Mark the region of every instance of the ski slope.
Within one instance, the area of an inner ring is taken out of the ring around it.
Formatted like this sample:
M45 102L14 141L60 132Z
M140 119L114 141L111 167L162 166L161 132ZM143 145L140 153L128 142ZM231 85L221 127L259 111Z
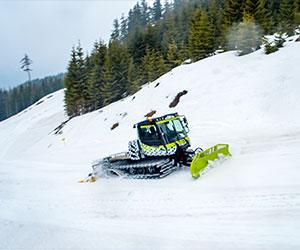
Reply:
M151 83L144 85L138 93L94 112L69 120L59 134L54 134L55 129L68 118L64 115L63 91L59 91L46 97L17 115L0 123L0 249L300 249L300 99L299 71L300 45L294 36L277 53L266 55L260 50L242 57L237 57L234 52L228 52L211 57L192 64L180 66ZM153 110L157 111L156 116L175 112L186 115L190 126L190 136L194 149L198 146L205 148L218 143L229 143L233 157L221 163L215 163L213 168L198 180L192 179L188 169L182 169L161 180L100 179L95 183L81 184L77 181L91 172L91 162L112 153L126 150L128 141L136 136L133 124L145 119L144 115ZM168 107L178 92L188 90L174 109ZM110 130L114 123L120 123L116 129Z

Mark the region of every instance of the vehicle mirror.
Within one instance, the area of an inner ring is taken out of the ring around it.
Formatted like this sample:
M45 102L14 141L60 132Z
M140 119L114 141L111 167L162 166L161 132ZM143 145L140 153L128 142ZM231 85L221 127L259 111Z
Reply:
M188 122L186 118L187 117L183 117L183 122L187 132L189 132L189 129Z

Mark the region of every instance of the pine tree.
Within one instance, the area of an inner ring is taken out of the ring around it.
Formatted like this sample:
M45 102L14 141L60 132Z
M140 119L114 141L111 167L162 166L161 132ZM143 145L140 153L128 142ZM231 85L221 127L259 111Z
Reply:
M263 42L265 54L267 54L267 55L275 52L279 50L278 49L276 45L274 45L268 41L268 38L267 40L264 36L262 39L262 44Z
M21 64L21 69L26 72L27 72L28 76L28 80L30 83L31 79L31 76L30 71L32 71L32 68L31 70L30 66L33 62L26 53L23 58L22 58L20 62Z
M155 66L156 66L155 69L155 79L161 76L167 72L168 70L168 68L162 55L162 54L157 52L156 54L155 63L156 61Z
M114 19L113 24L113 30L111 34L111 40L119 40L120 38L120 27L118 19Z
M113 101L116 101L120 99L125 96L126 96L127 91L126 90L126 86L128 86L128 71L129 55L126 48L123 47L120 42L116 41L112 41L109 46L109 52L108 50L109 59L111 67L111 80L112 84L113 92L115 91L117 94Z
M189 37L189 50L190 56L193 60L197 60L202 59L208 56L212 53L214 48L213 39L213 31L207 15L206 12L200 10L195 13L192 20Z
M295 1L296 6L295 21L296 25L298 25L299 27L300 23L300 0L296 0L298 1Z
M259 4L259 0L246 0L244 4L243 16L245 17L246 16L250 16L255 17L256 10L258 9Z
M134 63L140 65L142 62L143 58L145 54L146 48L146 44L145 33L142 28L138 27L136 27L134 31L132 31L129 33L127 45L129 53L133 57Z
M154 80L155 80L155 67L154 69L155 60L154 53L155 53L153 49L150 49L148 48L147 47L145 56L143 58L144 77L144 79L145 82L150 82Z
M254 14L254 17L256 21L260 26L265 34L269 34L272 33L272 23L271 12L267 8L265 0L260 0L257 2L259 2Z
M221 34L222 36L221 27L221 23L222 19L221 19L223 14L217 0L212 0L210 3L208 11L209 21L211 23L212 27L212 35L214 39L213 40L213 46L214 50L218 49L218 48L221 43Z
M167 72L168 69L163 57L159 52L153 49L149 49L149 47L146 51L146 53L143 59L144 73L145 74L144 78L146 82L151 82L153 81L162 75Z
M165 17L169 15L171 13L172 7L169 1L167 0L165 0L164 4L163 13L164 18Z
M226 27L228 28L232 26L232 24L241 22L243 17L243 7L244 9L243 2L245 1L241 0L225 0L225 7L224 12L223 21Z
M169 44L168 48L167 57L169 68L171 69L181 64L182 62L181 58L180 60L179 48L178 48L176 43L173 40L173 42Z
M65 89L66 87L65 96L66 110L68 115L71 117L83 114L88 112L89 97L88 84L88 74L86 64L86 58L84 58L83 50L79 42L77 49L72 48L71 59L67 71L65 79Z
M183 7L183 8L179 15L177 19L177 23L175 19L175 26L178 31L177 33L178 37L174 40L178 43L184 42L187 46L188 43L189 31L190 30L191 16L193 16L193 15L187 8ZM182 1L182 6L184 6L184 1Z
M101 89L103 100L103 106L105 106L111 103L115 100L116 100L118 94L116 90L113 85L112 78L111 66L109 58L107 56L107 59L105 61L104 82L101 88Z
M270 33L272 28L271 15L269 11L267 10L265 0L249 0L245 1L244 6L243 20L250 19L254 18L254 22L258 23L265 33Z
M101 42L95 44L93 52L90 59L93 66L89 74L88 84L89 88L90 103L89 106L91 110L100 109L103 105L103 98L102 94L101 89L104 84L105 80L105 62L107 59L107 48L103 41L99 41Z
M126 41L128 37L128 33L127 20L124 15L123 13L121 17L120 30L120 38L122 42L125 42Z
M149 14L149 7L146 1L147 0L142 0L141 3L141 17L142 23L141 21L142 26L145 26L149 24L150 17Z
M160 31L160 29L156 28L151 25L148 25L146 31L144 35L145 47L150 48L152 48L156 50L160 50L162 47L162 35Z
M296 6L294 0L282 0L280 4L280 16L281 32L286 32L289 36L294 34L295 26L295 16Z
M171 15L166 16L164 20L163 27L162 25L163 32L161 44L161 50L163 54L166 54L170 43L175 43L176 39L178 35L175 26L175 24L173 15L169 14Z
M68 66L66 75L64 80L65 90L65 106L66 112L69 117L73 117L79 115L79 113L77 110L77 104L76 102L78 97L77 94L79 94L75 91L75 87L77 79L77 69L78 71L77 65L77 61L75 48L73 46L71 54L71 59Z
M135 93L140 89L139 80L137 77L137 71L132 58L130 58L128 68L128 86L126 88L129 95L131 95Z
M134 25L133 11L131 8L129 12L128 11L127 25L128 33L129 33L136 28L135 23Z
M181 62L182 62L188 59L189 57L189 53L188 46L183 42L181 42L178 47L179 49L179 58Z
M83 49L79 43L76 49L77 63L77 78L75 86L75 90L76 94L78 96L77 103L77 107L79 112L79 116L87 112L88 110L89 90L88 89L88 74L86 66L86 62L84 56Z
M152 11L152 18L153 22L155 22L159 20L160 20L160 19L162 16L162 6L160 0L155 0L153 4Z
M128 32L130 32L134 30L138 27L142 27L143 25L143 18L142 9L138 2L133 8L133 9L129 11L128 16Z

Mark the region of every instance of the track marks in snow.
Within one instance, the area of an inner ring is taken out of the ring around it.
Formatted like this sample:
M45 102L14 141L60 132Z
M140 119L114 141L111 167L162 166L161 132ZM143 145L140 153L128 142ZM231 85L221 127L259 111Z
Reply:
M290 153L295 155L294 150L288 150L292 147L297 147L300 143L300 131L294 131L289 133L272 135L267 135L269 134L264 135L248 137L242 137L235 142L234 147L237 148L239 147L239 154L243 155L248 154L273 153L277 151L281 154L285 155Z
M237 196L235 191L234 195L222 192L215 194L200 194L196 196L191 195L192 189L189 193L181 192L160 192L157 196L149 195L143 195L140 193L136 193L128 197L121 199L96 200L97 206L97 217L130 219L145 218L195 218L195 219L208 216L234 216L238 214L251 213L266 213L276 211L300 210L300 192L284 193L268 193L264 194L256 193L246 193L240 192Z

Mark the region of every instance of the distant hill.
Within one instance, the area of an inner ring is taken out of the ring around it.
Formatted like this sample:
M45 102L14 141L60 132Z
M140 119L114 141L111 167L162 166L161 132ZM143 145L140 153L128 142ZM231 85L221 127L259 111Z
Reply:
M48 76L44 78L40 79L35 79L29 82L26 82L18 86L11 89L7 90L0 89L0 121L4 120L14 115L28 107L39 100L41 98L51 93L63 88L64 84L64 74L60 72L60 74L52 76Z

